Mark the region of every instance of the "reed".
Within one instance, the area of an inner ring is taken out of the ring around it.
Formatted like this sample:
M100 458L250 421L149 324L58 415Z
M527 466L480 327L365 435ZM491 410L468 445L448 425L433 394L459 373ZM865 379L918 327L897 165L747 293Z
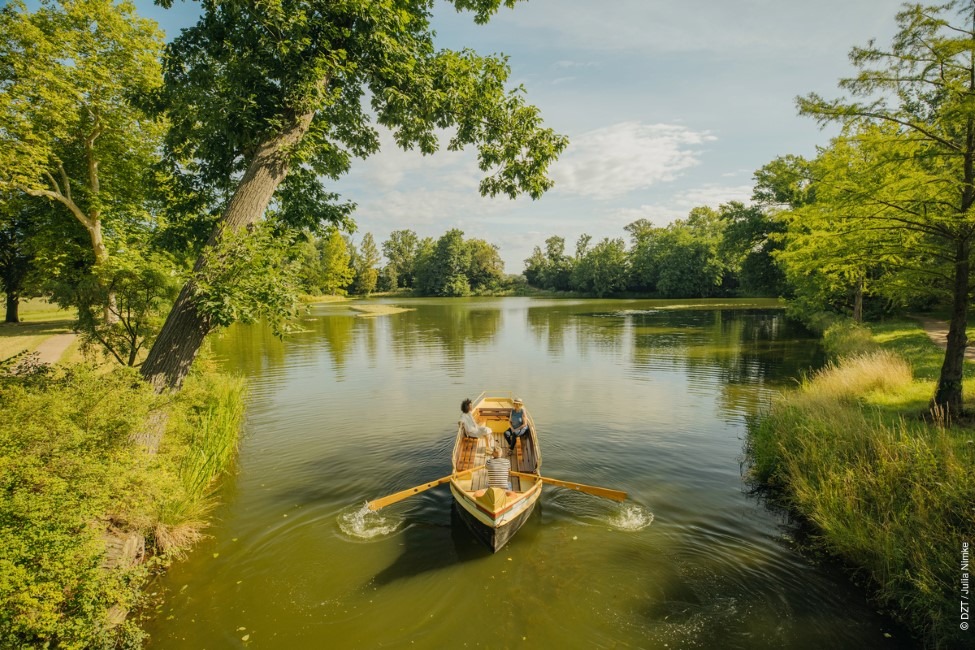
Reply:
M908 413L895 414L883 404L911 403L917 388L907 361L888 351L854 355L830 365L803 382L798 389L779 398L764 417L751 422L749 442L753 480L776 489L789 506L815 526L817 543L844 560L875 587L877 599L887 605L931 647L958 647L963 640L958 625L958 565L961 541L970 539L975 527L975 481L970 470L975 461L971 430L946 428Z
M220 375L206 374L191 377L177 398L167 436L170 441L168 452L175 456L173 460L180 487L160 507L154 533L157 549L172 555L179 556L202 536L202 529L206 527L207 515L214 505L213 491L219 477L231 469L237 452L239 433L244 414L244 384L242 379Z

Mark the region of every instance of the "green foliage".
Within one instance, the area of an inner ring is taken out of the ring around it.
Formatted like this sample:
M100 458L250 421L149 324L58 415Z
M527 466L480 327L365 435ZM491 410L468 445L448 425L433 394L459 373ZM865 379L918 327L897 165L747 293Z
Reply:
M455 125L448 147L453 151L475 143L479 148L479 167L490 174L481 182L482 193L515 195L524 192L536 198L552 185L544 173L566 143L564 138L541 126L537 109L525 103L520 89L505 91L509 70L504 57L482 57L470 51L435 50L428 7L362 0L337 3L277 0L256 6L239 3L206 3L199 23L185 31L170 44L163 101L173 120L168 147L182 158L199 160L198 173L205 184L222 186L251 162L253 154L271 135L291 126L297 115L314 115L305 134L288 152L291 168L309 171L281 188L286 203L296 191L315 196L308 186L346 173L353 157L364 157L378 150L379 141L368 114L393 131L398 145L428 154L439 149L437 131ZM478 20L486 20L501 3L464 1L454 4L475 10ZM361 100L367 89L371 98L371 112ZM312 209L305 215L323 215L323 209ZM318 205L324 209L328 197L322 194Z
M416 288L421 295L444 296L468 296L471 288L467 273L471 263L471 249L465 245L462 230L452 229L439 238L434 245L422 246L418 254L416 284Z
M746 206L739 202L732 202L722 207L720 217L725 224L718 247L718 253L736 273L742 292L755 295L778 296L786 292L786 279L781 269L773 258L782 245L776 237L785 231L785 226L780 219L774 218L769 212L758 205Z
M331 295L345 295L347 287L354 277L354 270L350 265L350 254L345 240L337 230L332 230L327 237L319 239L318 246L322 272L319 285L323 293Z
M850 261L857 286L873 280L878 290L898 301L918 292L946 291L951 295L952 316L943 370L935 396L936 404L951 413L962 413L962 381L967 313L971 297L975 194L975 47L975 4L958 0L939 6L906 5L897 15L898 31L887 49L870 42L866 47L852 49L851 58L859 73L839 83L852 97L828 101L814 94L798 99L800 111L822 123L839 122L845 129L818 160L815 211L822 215L818 222L835 221L842 230L835 244L841 260ZM860 260L849 259L859 249ZM823 228L811 227L812 235Z
M620 291L625 288L628 269L625 242L621 239L604 239L591 248L586 247L586 253L577 259L571 277L572 289L599 297L603 297Z
M114 647L118 636L129 634L129 628L109 630L105 621L107 610L118 603L128 608L137 602L137 586L146 578L146 569L138 567L108 571L101 568L105 548L100 536L107 526L141 526L153 499L160 498L168 483L153 481L154 461L132 445L130 438L143 422L155 398L132 374L119 372L98 376L88 370L76 369L64 375L28 385L16 378L5 377L0 384L0 539L0 645L7 647L51 645L67 648Z
M473 291L497 290L504 281L504 264L501 258L497 247L481 239L472 239L466 241L470 263L466 273L469 285Z
M529 285L556 291L567 291L571 289L572 275L575 260L565 254L565 241L563 237L553 236L546 239L546 249L544 253L539 247L535 247L532 256L525 260L526 267L524 271L524 275Z
M218 478L231 467L236 456L240 429L243 421L245 388L243 380L207 372L191 376L175 399L162 452L170 466L175 467L182 490L175 490L160 502L155 513L154 541L158 550L179 555L187 544L196 540L196 529L205 526L205 515L212 505L213 488Z
M0 289L7 299L7 307L6 322L20 322L17 310L21 298L28 298L37 295L39 286L36 260L38 247L42 241L42 235L45 231L46 220L37 205L30 204L21 197L15 198L9 195L0 196Z
M235 322L250 323L262 319L278 333L283 332L299 308L299 265L293 258L294 242L298 235L289 231L281 232L265 222L249 230L226 233L217 247L206 250L203 270L196 273L194 298L198 309L207 315L215 326L227 326Z
M840 359L855 356L874 351L877 347L873 340L869 329L858 323L843 319L839 319L826 328L823 334L823 346L828 355L835 359Z
M677 298L708 297L728 292L732 283L733 265L726 257L730 255L729 246L722 247L726 222L719 213L708 208L694 208L685 220L678 220L663 228L655 228L643 219L626 226L634 242L629 255L632 274L628 284L635 289L656 291L660 296ZM737 208L733 205L721 207L723 214Z
M242 413L242 383L212 375L191 375L186 390L174 398L160 398L127 367L106 373L79 366L55 371L46 365L24 372L0 375L0 647L118 648L140 646L144 635L131 621L112 628L108 621L109 609L130 609L141 604L140 590L154 565L123 562L107 554L106 535L119 533L145 536L150 550L178 553L173 541L191 542L196 536L187 532L202 525L198 515L205 511L215 478L226 470L232 460ZM169 431L159 452L153 456L135 441L145 437L147 429L162 410L169 414ZM190 525L181 536L172 534Z
M392 231L389 237L382 245L383 253L387 260L387 264L384 268L387 276L396 282L389 288L395 288L399 287L406 288L414 286L415 269L419 240L417 236L411 229Z
M371 233L366 232L358 249L350 244L351 257L350 262L355 274L351 286L351 293L359 295L367 295L375 290L379 275L377 265L380 260L380 256Z
M0 185L59 203L89 231L96 261L103 260L102 223L115 231L146 220L147 177L158 155L164 123L148 117L135 101L155 92L162 82L160 60L163 36L154 23L137 17L132 3L115 3L111 0L76 0L69 2L44 1L35 12L29 12L21 2L10 3L0 15L0 138Z
M79 319L77 325L84 338L82 343L90 348L98 346L121 365L136 366L142 351L146 349L160 329L165 314L175 298L182 281L182 271L169 255L159 252L129 248L117 251L103 264L95 268L92 275L81 280L74 288L71 303L78 308ZM114 317L106 320L103 316L107 309Z

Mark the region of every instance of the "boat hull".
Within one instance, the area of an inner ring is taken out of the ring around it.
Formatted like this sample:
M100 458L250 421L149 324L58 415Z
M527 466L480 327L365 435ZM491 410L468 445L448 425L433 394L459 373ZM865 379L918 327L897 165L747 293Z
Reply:
M531 515L538 500L538 495L525 499L525 504L509 517L504 518L498 521L479 509L471 500L463 496L459 496L455 487L450 486L454 497L454 506L459 514L461 519L474 536L488 547L494 553L498 552L518 531Z

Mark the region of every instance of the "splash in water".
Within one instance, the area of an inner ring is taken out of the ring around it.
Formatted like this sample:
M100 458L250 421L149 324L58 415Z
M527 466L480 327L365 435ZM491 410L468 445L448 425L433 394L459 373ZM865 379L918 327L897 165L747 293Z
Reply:
M650 526L654 519L654 514L642 506L637 504L628 503L622 504L614 514L610 516L608 523L614 528L618 530L629 531L638 531Z
M399 531L403 523L402 521L395 521L381 515L370 509L364 504L356 509L349 509L338 516L338 524L342 532L349 537L359 540L366 540L389 536Z

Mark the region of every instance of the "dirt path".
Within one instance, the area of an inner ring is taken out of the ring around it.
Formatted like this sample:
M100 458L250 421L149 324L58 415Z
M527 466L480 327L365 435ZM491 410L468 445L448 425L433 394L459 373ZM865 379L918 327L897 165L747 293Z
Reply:
M76 339L75 333L65 333L51 336L47 338L38 345L34 351L40 355L39 362L49 364L55 364L59 362L67 349Z
M949 329L948 322L921 316L912 316L912 318L918 321L922 326L928 337L943 349L947 348L947 337ZM965 349L965 359L971 361L975 361L975 347L971 345Z

